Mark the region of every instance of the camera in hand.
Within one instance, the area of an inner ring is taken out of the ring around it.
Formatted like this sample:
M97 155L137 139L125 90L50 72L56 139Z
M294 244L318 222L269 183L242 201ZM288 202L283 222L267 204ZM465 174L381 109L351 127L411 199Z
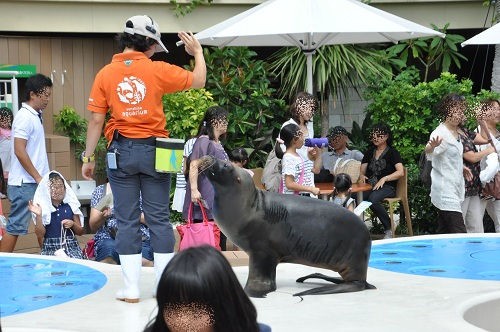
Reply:
M320 147L320 148L329 146L328 145L328 139L326 138L306 138L304 144L307 147Z

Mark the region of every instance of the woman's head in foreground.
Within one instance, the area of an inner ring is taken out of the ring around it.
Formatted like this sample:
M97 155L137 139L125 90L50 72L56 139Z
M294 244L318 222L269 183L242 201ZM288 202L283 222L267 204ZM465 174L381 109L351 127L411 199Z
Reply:
M149 331L215 331L258 331L257 316L256 309L244 291L226 258L217 250L210 246L200 246L186 249L176 254L169 263L163 273L156 293L158 308L158 314Z

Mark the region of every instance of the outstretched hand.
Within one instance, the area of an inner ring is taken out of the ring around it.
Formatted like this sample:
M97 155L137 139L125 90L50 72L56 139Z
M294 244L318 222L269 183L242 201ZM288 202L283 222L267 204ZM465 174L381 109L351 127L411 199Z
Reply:
M442 138L438 136L432 138L431 139L428 143L433 149L440 145L442 142L443 138Z
M42 214L42 210L41 206L37 203L33 203L32 199L31 201L30 199L28 203L28 208L30 212L34 213L35 215L40 216Z
M186 32L182 31L178 33L178 36L181 40L184 43L186 52L190 55L193 56L198 53L202 52L202 48L200 43L199 42L194 36L192 32Z

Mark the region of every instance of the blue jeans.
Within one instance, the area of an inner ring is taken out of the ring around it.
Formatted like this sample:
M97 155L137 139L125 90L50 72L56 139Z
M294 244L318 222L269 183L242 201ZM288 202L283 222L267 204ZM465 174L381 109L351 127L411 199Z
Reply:
M24 183L20 186L8 185L7 192L11 204L9 216L6 228L7 233L14 235L24 235L28 233L29 222L31 219L31 213L28 209L28 202L33 199L37 187L37 183Z
M381 188L377 190L373 190L368 192L363 192L363 200L372 202L370 208L373 212L379 219L383 225L384 229L386 231L391 229L390 218L385 208L382 204L383 199L395 197L396 191L395 193L395 188L391 186L386 184Z
M116 251L116 247L115 240L111 239L103 239L97 243L96 242L95 257L96 261L101 261L107 257L112 257L119 265L120 263L119 255ZM154 256L149 241L142 241L142 257L150 261L154 261Z
M174 248L175 240L172 227L169 220L170 174L155 172L155 146L136 142L129 140L113 140L108 150L117 152L117 159L118 169L110 169L108 164L107 173L114 198L114 212L117 220L116 251L122 255L137 254L141 252L142 235L140 229L140 220L139 195L142 194L142 206L145 219L150 231L150 241L153 251L157 253L172 253Z

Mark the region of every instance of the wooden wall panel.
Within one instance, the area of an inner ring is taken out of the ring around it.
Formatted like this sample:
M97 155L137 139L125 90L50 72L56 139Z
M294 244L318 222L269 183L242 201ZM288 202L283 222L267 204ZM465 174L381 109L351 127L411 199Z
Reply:
M18 62L21 64L29 64L29 58L30 44L29 39L19 39L18 50L19 54L19 58Z
M52 103L52 108L48 108L46 111L46 116L44 116L44 120L46 120L44 128L45 128L46 132L53 133L54 131L54 119L53 115L59 112L63 105L63 94L64 92L62 83L63 79L62 76L63 72L62 47L62 40L59 38L54 38L50 40L51 44L51 71L53 80Z
M7 63L9 64L13 64L18 63L19 55L19 50L18 46L19 44L19 40L17 39L10 39L9 38L7 51L8 55L8 59Z
M8 64L9 62L8 52L9 46L8 48L9 39L4 37L0 37L0 63L3 64Z
M40 40L40 67L37 67L37 71L42 74L53 79L54 75L52 71L52 50L51 39L45 38ZM45 126L44 127L46 133L52 133L52 126L51 122L49 128L47 126L47 121L53 122L49 119L52 115L52 110L54 107L53 96L45 109L43 117ZM57 88L53 83L53 95Z
M37 71L40 71L41 63L41 43L40 39L32 39L30 40L29 59L29 64L32 64L36 66Z
M117 42L111 37L102 38L56 37L47 38L43 37L2 37L0 39L0 64L32 64L36 66L38 72L53 78L53 94L51 100L44 113L44 124L46 134L54 134L54 124L53 115L58 113L65 105L72 107L82 116L89 119L90 115L86 107L90 90L96 74L102 67L110 62L114 53L118 52ZM72 144L71 149L70 174L71 179L81 179L81 163L74 158L75 148ZM64 85L61 76L64 70Z
M62 107L67 106L73 106L74 102L74 97L73 99L74 92L73 75L74 77L73 64L73 43L71 39L67 39L63 39L61 44L62 50L62 69L61 78L65 78L61 83L62 87L63 97ZM60 109L54 113L55 114L59 114Z
M74 87L73 94L73 107L79 114L83 116L85 115L86 101L87 98L84 94L84 80L83 51L83 39L77 39L73 41L73 83Z
M83 59L83 78L84 96L86 100L84 110L84 114L83 114L86 119L90 119L90 114L86 107L92 84L95 77L94 61L93 42L92 40L83 40L83 54L82 52Z

